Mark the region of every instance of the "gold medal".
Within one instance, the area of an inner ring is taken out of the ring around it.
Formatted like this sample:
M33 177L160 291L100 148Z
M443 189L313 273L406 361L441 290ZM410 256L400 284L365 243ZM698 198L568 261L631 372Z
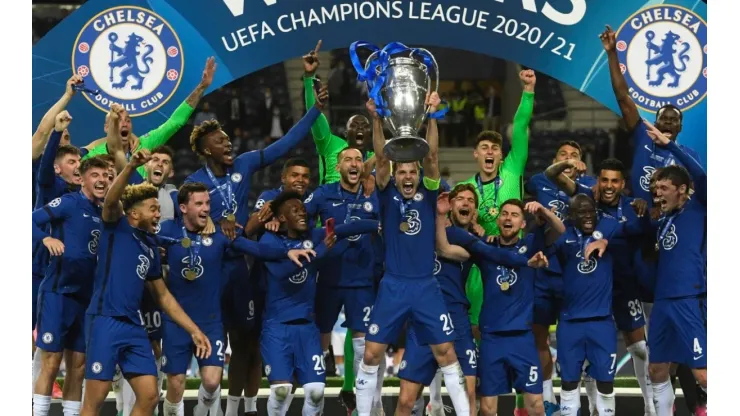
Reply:
M658 252L659 252L659 242L656 242L655 247L655 251Z
M226 218L227 218L227 220L231 222L235 222L235 216L232 212L232 214L228 214Z
M505 292L506 291L508 291L510 287L510 284L508 282L504 282L500 285L500 289Z
M399 227L400 231L404 232L404 233L409 231L410 227L410 225L406 222L402 222Z
M186 279L190 281L195 280L197 274L196 274L195 270L190 269L186 269L185 274Z
M495 217L498 213L498 209L494 206L494 207L489 208L488 212L490 216L491 216Z
M191 247L192 241L190 238L186 237L181 240L181 244L183 248L187 248L186 249Z

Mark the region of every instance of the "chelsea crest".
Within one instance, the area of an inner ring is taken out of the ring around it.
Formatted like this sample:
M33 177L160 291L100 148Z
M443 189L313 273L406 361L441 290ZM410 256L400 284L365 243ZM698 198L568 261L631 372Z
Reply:
M703 100L707 92L707 23L698 15L688 9L673 5L661 5L643 9L633 15L622 25L616 36L616 47L620 62L620 67L628 83L630 96L638 107L646 111L655 112L664 105L670 103L682 110L689 109Z
M95 106L106 113L113 102L121 104L132 117L146 114L158 109L170 99L179 86L184 65L182 46L178 37L168 22L148 9L132 6L120 6L103 11L88 21L80 32L73 46L72 57L72 69L83 78L87 88L100 91L96 96L83 95Z

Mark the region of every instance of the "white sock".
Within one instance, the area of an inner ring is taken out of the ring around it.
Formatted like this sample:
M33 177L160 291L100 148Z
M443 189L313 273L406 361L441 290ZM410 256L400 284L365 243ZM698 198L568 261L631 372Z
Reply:
M597 406L599 415L615 415L615 393L613 392L610 394L605 394L598 392L597 395Z
M216 390L213 394L213 402L209 409L209 416L223 416L223 411L221 407L221 389L220 384Z
M241 400L241 396L235 396L227 395L227 404L225 414L225 416L238 416L238 408Z
M292 386L291 385L291 389L286 398L284 402L283 411L280 416L286 416L286 415L289 410L291 404L294 397L294 394L292 390Z
M324 393L325 383L314 382L316 383L308 383L303 385L304 395L304 403L302 411L302 416L315 416L320 415L324 400Z
M287 396L292 389L292 384L280 384L270 386L270 395L267 404L267 416L281 416L285 414L285 400Z
M157 375L158 397L161 401L162 397L162 389L164 380L166 376L161 370L162 363L161 362L161 357L156 360L157 371ZM155 407L154 416L158 416L159 412L159 406Z
M429 387L430 397L430 402L431 406L435 409L443 406L442 396L441 392L442 382L442 375L441 371L437 371Z
M245 397L245 413L252 412L257 412L257 398L256 396L254 397Z
M597 398L598 392L595 380L589 376L585 376L584 379L585 388L588 399L589 405L589 410L592 415L597 409Z
M411 414L413 416L420 416L424 414L425 403L423 394L417 398L417 399L412 409Z
M123 411L123 406L122 385L124 380L119 367L116 364L116 373L114 374L114 378L112 384L112 389L114 393L116 402L116 411L120 413Z
M365 348L365 337L361 338L353 338L352 341L354 354L353 361L353 367L355 374L358 374L360 364L363 360Z
M35 390L35 384L40 374L42 366L41 355L41 351L38 347L34 353L32 361L32 395Z
M374 394L373 399L373 409L382 409L382 391L386 369L386 360L382 359L381 360L377 374L377 380Z
M136 401L136 397L134 392L131 386L128 381L123 378L121 380L121 393L123 408L122 406L123 416L129 416L133 410Z
M648 353L646 345L646 341L643 340L628 346L627 349L631 356L633 363L637 380L643 395L645 406L645 413L651 414L655 413L652 388L649 378L648 365Z
M577 416L580 409L580 389L576 389L571 391L567 391L561 390L560 397L560 408L561 416Z
M652 383L652 387L653 391L656 414L658 416L673 416L673 407L675 396L670 380L662 383Z
M46 396L34 394L33 397L33 416L46 416L48 415L51 402L51 396Z
M198 402L193 412L194 416L206 416L209 410L215 401L215 397L214 393L206 391L201 383L198 394Z
M551 403L556 404L556 399L554 394L553 385L552 379L548 379L543 381L543 401Z
M63 414L65 416L79 416L81 409L81 401L70 401L62 400Z
M165 398L163 406L163 412L164 416L184 416L184 402L182 401L175 403L170 402Z
M362 362L356 374L356 396L358 416L369 416L371 411L373 399L377 382L378 365L370 366Z
M465 379L462 372L462 369L457 361L452 364L441 368L444 378L445 385L449 396L453 404L456 414L461 415L468 415L470 412L470 406L465 386Z

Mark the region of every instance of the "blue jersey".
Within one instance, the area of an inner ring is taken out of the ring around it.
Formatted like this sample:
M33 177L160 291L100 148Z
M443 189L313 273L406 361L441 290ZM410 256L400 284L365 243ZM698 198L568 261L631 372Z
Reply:
M563 286L563 307L561 311L561 320L568 320L611 316L613 277L613 259L608 248L600 259L595 252L586 263L583 252L590 242L594 241L594 237L582 235L575 227L570 226L566 230L548 251L556 255L562 270ZM604 217L599 222L614 222L610 218ZM616 231L614 236L619 235Z
M103 230L98 249L98 264L96 270L93 296L87 311L88 314L115 317L124 317L136 324L144 326L140 311L145 282L162 278L160 259L156 238L154 235L135 228L130 225L126 216L122 216L119 220L112 222L103 222Z
M688 297L706 293L707 239L707 176L700 164L673 142L667 148L678 160L686 166L694 181L695 192L682 208L662 217L658 223L656 232L659 248L659 256L655 292L655 300L662 299Z
M427 190L422 181L419 186L416 194L409 200L404 200L395 185L395 180L391 179L385 188L378 191L381 208L381 220L383 231L383 238L385 245L385 264L386 272L401 278L430 278L434 272L435 240L436 199L438 195L438 190ZM406 232L400 229L402 223L408 224Z
M211 200L211 216L214 222L218 223L229 213L234 213L237 223L245 226L249 216L248 201L252 175L257 171L273 163L291 151L301 140L305 138L311 126L321 112L315 107L310 109L307 113L284 137L263 149L247 152L240 155L234 160L233 166L227 170L227 174L221 177L213 176L207 167L201 168L186 178L185 182L199 182L204 184L208 187Z
M563 191L558 189L557 185L550 181L544 173L540 173L531 177L526 186L526 191L531 195L541 204L548 209L552 209L555 214L561 221L565 221L568 215L568 206L570 197ZM590 188L597 183L596 178L586 175L581 175L575 181L578 186Z
M92 294L94 275L97 259L97 251L102 229L102 223L101 219L102 211L101 207L92 203L82 192L75 192L53 200L42 208L34 211L32 215L33 223L33 238L34 244L40 244L48 251L41 241L46 237L50 236L63 242L65 247L63 255L52 257L44 275L44 279L40 287L41 291L70 294L75 294L82 300L89 300ZM48 225L52 226L50 234L45 231Z
M53 200L60 197L65 194L78 191L80 189L78 185L70 185L54 172L54 163L57 151L63 133L53 131L41 158L39 159L36 174L36 196L34 209L40 209ZM33 245L33 259L32 272L34 276L43 276L46 268L49 263L49 252L40 242Z
M379 220L380 210L378 198L375 192L369 197L364 196L362 186L355 194L342 188L339 182L320 186L305 201L306 210L310 218L320 217L322 221L333 218L336 224L348 224L353 221L360 220ZM348 237L348 246L341 256L341 260L327 263L320 271L320 284L336 287L368 287L374 285L374 262L376 257L374 239L379 239L379 235L374 233L369 235L357 235Z
M218 228L216 233L205 236L186 230L182 219L164 222L156 235L161 245L167 248L167 263L170 268L168 286L170 291L193 321L197 323L221 322L221 295L223 276L223 259L227 253L235 252L263 257L268 256L257 250L258 244L240 237L231 242ZM187 236L191 242L190 248L182 247L182 241ZM286 258L286 251L282 249L276 252L278 258ZM193 272L192 276L187 275L189 270Z
M530 330L533 321L534 299L534 283L537 275L536 270L527 266L528 258L544 248L544 236L542 226L512 245L499 247L482 244L488 253L476 253L474 259L481 271L481 276L483 287L483 303L481 309L479 324L482 332L500 332Z
M292 239L269 232L265 233L260 240L259 244L264 245L273 250L314 249L318 255L313 261L300 268L290 260L270 261L265 261L265 272L267 276L267 287L266 306L264 320L282 323L303 320L312 320L314 312L317 270L329 252L323 242L326 232L324 228L319 228L308 231L305 238L297 239ZM339 240L332 249L340 253L345 249L348 242L344 239L352 235L376 231L378 227L378 221L355 221L351 224L340 225L335 228L335 234Z
M38 170L40 163L41 158L37 158L32 161L32 209L35 205L37 189L37 178Z
M646 200L652 206L652 198L649 188L651 178L656 169L676 164L688 167L686 163L684 163L665 147L655 145L655 144L647 133L647 126L641 121L635 127L633 132L634 152L631 179L632 194L636 197ZM677 145L679 148L698 163L700 162L698 155L695 151L682 145Z

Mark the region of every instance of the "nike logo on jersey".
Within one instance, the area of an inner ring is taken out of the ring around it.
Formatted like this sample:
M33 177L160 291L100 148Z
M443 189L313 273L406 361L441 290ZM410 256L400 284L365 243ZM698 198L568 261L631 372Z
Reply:
M615 371L616 370L612 370L608 372L609 375L613 374Z
M85 218L89 218L91 216L88 214L83 213L83 217Z
M643 146L645 147L644 148L647 150L652 153L653 152L653 148L652 150L647 144Z
M526 387L528 387L533 386L537 384L536 382L532 383L526 383Z
M325 373L325 371L321 371L316 373L317 375L321 375Z
M575 243L578 241L576 240L567 240L566 238L566 243L568 244Z
M335 207L343 205L343 202L339 202L341 203L332 203L332 206Z
M703 354L697 357L693 357L694 361L701 359L703 356Z
M552 189L545 187L543 187L542 190L545 191L551 191Z

